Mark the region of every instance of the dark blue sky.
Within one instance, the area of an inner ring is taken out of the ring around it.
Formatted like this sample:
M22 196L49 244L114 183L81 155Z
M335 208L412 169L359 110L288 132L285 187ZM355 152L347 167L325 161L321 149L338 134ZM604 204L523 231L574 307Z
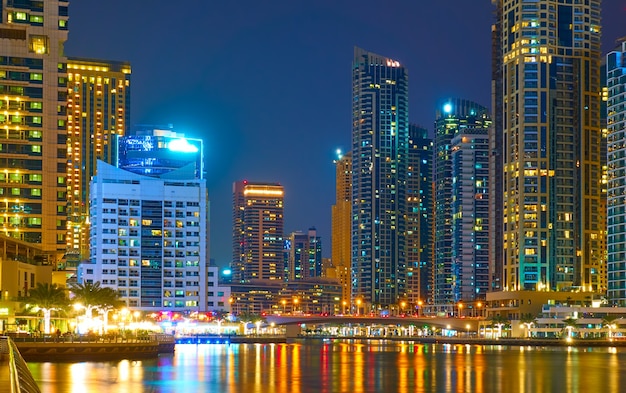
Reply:
M354 45L395 59L408 68L410 83L410 121L432 129L436 104L447 97L456 96L473 100L490 108L491 29L493 7L490 0L287 0L183 1L75 0L70 3L70 34L65 54L82 57L129 61L132 66L131 123L173 124L177 131L204 139L211 209L211 255L219 265L228 265L231 255L232 183L237 180L280 182L286 189L285 214L285 233L316 226L324 244L324 256L330 256L330 208L335 200L333 154L336 148L349 149L351 128L351 64ZM626 34L626 0L604 0L604 50L614 47L615 39Z

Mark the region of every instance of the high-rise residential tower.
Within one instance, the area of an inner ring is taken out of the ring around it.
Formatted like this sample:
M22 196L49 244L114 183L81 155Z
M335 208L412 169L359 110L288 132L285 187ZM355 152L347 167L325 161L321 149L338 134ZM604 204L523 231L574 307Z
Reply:
M284 189L279 183L257 183L244 181L235 182L233 186L233 258L231 264L233 283L242 283L257 279L264 280L282 280L284 272L284 250L283 233Z
M205 180L197 178L184 167L160 176L147 176L117 168L98 160L96 175L91 181L90 202L90 261L79 264L78 273L79 282L100 282L102 286L113 288L128 307L148 311L177 311L182 312L205 311L215 309L216 304L208 304L216 298L208 293L218 289L209 287L209 263L207 239L208 217L208 194Z
M465 99L451 99L442 104L436 115L435 156L434 160L435 210L435 258L433 277L433 302L438 305L453 304L459 301L473 301L484 297L489 287L488 221L489 215L488 194L489 162L489 151L488 130L491 125L491 120L485 107Z
M39 243L45 252L56 252L56 260L46 262L58 264L66 251L66 183L67 165L66 161L67 63L64 53L64 46L68 33L68 1L53 0L39 1L19 1L0 0L0 7L0 121L0 143L3 147L0 153L0 190L3 195L2 214L0 218L0 229L4 234L29 243Z
M432 168L433 152L433 143L426 129L415 125L409 125L409 162L407 176L407 292L407 302L413 307L432 302L431 296L432 290L432 284L433 230Z
M335 203L332 207L332 233L331 260L336 270L336 277L340 283L342 288L342 300L343 312L346 311L351 301L351 246L352 178L352 156L350 152L343 154L339 151L335 162L336 176L335 180L336 192L336 198Z
M353 64L352 153L352 295L355 302L372 309L392 307L406 297L406 183L408 163L408 71L397 61L355 47Z
M503 275L501 284L502 290L574 290L602 292L607 288L604 276L606 215L603 209L600 58L601 14L601 0L576 1L546 0L533 1L495 0L498 28L494 29L502 83L494 83L497 114L502 123L502 168L501 179L503 187Z
M89 193L89 182L95 174L98 159L114 165L114 155L117 141L116 137L126 133L130 123L130 78L131 68L130 63L69 57L67 65L68 72L67 79L67 200L67 262L70 267L89 257L88 231Z
M607 296L610 301L626 307L626 148L626 98L626 38L617 47L606 56L606 78L608 91L607 101L608 145L608 195L607 199L608 209L608 261L607 265L608 275L608 285Z

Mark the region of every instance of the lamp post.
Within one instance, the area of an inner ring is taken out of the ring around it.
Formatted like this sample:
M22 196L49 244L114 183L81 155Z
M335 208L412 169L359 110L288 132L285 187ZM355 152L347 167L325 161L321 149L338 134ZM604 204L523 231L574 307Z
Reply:
M294 298L293 300L294 306L294 314L295 314L297 310L297 306L299 301L298 298Z
M418 300L418 311L417 316L419 317L424 314L423 313L421 309L423 304L424 303L420 300Z
M287 303L285 299L281 300L281 301L283 308L283 314L287 313L286 312L286 303Z
M482 305L482 303L481 302L477 302L476 307L476 317L481 317L482 315L481 309Z
M344 316L347 312L346 305L347 307L347 301L344 300L342 303L343 305L342 314L344 314Z
M357 310L355 311L357 311L356 315L359 316L360 314L361 299L357 299L356 302L357 306Z
M406 302L404 301L403 300L400 304L400 311L401 315L404 315L404 309L406 306Z
M459 303L458 306L458 317L461 317L462 315L463 303Z

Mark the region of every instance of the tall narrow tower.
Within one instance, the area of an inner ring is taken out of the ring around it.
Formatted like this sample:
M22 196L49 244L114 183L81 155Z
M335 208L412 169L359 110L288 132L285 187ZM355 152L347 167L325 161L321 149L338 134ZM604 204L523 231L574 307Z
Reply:
M484 297L489 287L488 221L489 211L488 199L489 155L488 130L492 122L485 107L465 99L452 99L445 102L437 112L436 123L434 172L435 194L435 232L434 303L439 305L452 304L462 300L473 301Z
M98 159L110 164L115 164L113 155L116 147L117 137L126 134L130 121L130 63L77 58L68 58L68 85L67 110L68 114L67 125L68 134L67 143L68 153L67 180L68 198L67 209L67 262L70 267L75 266L81 261L89 258L89 182L95 174Z
M0 229L3 234L27 242L40 244L44 251L56 253L56 260L47 262L57 263L65 252L66 244L66 147L67 61L64 54L64 46L68 33L68 1L53 0L39 1L16 1L0 0L1 22L0 29L0 143L4 147L0 153L0 189L4 190L4 197L1 204Z
M234 182L233 189L233 258L231 263L233 282L247 282L258 279L265 280L282 280L284 272L283 245L283 212L284 190L279 183L254 183L246 181Z
M352 205L352 295L356 302L373 309L391 307L406 297L406 182L408 162L408 77L406 69L396 60L355 48L353 67L353 81L352 178L353 182Z
M626 38L624 38L616 48L606 56L606 72L608 91L607 101L608 127L608 201L608 288L607 295L610 301L621 306L626 306L626 251L626 129L626 108L623 104L626 100Z
M414 125L409 126L409 162L407 176L407 293L407 301L411 307L418 306L431 302L432 282L433 230L432 166L433 156L433 141L428 135L427 129Z
M500 90L494 94L501 100L494 107L501 112L502 143L503 225L503 267L502 290L577 290L599 292L605 290L604 280L606 215L602 207L602 163L600 55L600 0L573 2L542 0L530 2L513 0L493 0L497 8L500 69L502 83L493 85Z
M332 233L331 260L336 269L336 274L342 288L342 304L344 312L351 300L351 219L352 197L352 156L350 152L343 154L338 150L338 156L335 161L336 169L336 177L335 181L336 189L336 196L335 203L332 207Z

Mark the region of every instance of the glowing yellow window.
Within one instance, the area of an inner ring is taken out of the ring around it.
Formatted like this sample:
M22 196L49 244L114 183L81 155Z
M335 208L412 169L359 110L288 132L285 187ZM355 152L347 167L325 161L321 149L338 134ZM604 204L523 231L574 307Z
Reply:
M29 51L34 53L41 54L48 54L48 36L32 35L31 34L29 44Z

